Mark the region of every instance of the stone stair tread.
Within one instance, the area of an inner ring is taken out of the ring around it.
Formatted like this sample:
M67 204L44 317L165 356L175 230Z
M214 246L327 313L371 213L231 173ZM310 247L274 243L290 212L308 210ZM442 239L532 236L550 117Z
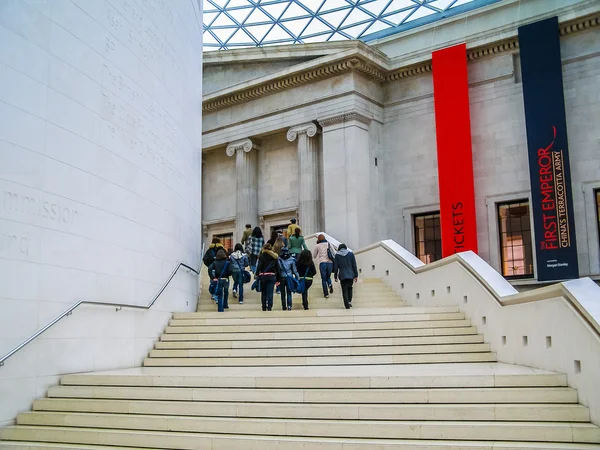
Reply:
M42 426L52 427L79 426L91 429L128 430L150 430L167 432L172 431L190 433L252 434L256 435L355 438L425 439L504 440L527 441L547 440L553 442L600 443L600 428L589 423L555 422L436 421L368 420L297 419L224 417L157 416L151 415L76 413L65 414L57 413L48 413L40 414L31 413L20 417L45 422Z
M405 337L438 336L477 334L477 329L473 326L447 326L449 327L427 328L408 328L385 330L381 329L371 330L344 330L322 331L296 331L280 332L272 331L250 332L197 333L165 334L161 335L160 340L162 342L201 341L212 340L218 341L245 340L267 340L271 341L294 340L353 338L372 338L376 337L383 338Z
M311 331L317 332L332 331L348 331L381 330L410 329L431 328L461 327L470 326L470 319L459 318L439 319L435 319L427 319L412 321L393 321L358 323L357 322L343 323L301 324L288 324L248 325L209 325L193 327L166 327L164 335L173 334L198 334L236 332L240 333L261 332L267 331L271 332L288 333L302 331L306 332Z
M497 449L514 450L522 448L530 450L583 450L600 449L599 444L529 442L523 443L504 441L417 440L379 439L323 438L276 436L260 436L237 434L226 435L206 433L161 432L110 430L101 430L92 428L42 427L20 427L23 432L42 433L50 430L56 432L57 437L68 431L87 432L98 440L108 440L108 433L131 438L130 441L135 442L153 443L159 440L164 444L164 437L180 438L177 446L146 447L150 449L163 448L182 450L194 450L206 447L215 450L230 450L234 449L255 450L287 449L299 450L313 447L322 450L387 450L392 448L421 449L428 450L450 448L477 450L493 450ZM16 443L23 442L36 448L55 448L94 449L120 449L132 447L118 447L103 445L82 445L46 443L32 443L21 440ZM12 441L1 441L0 450L6 450L20 446L11 447Z
M212 401L274 403L336 403L387 404L443 404L447 403L460 404L490 403L499 404L509 403L546 404L577 404L577 391L571 388L557 387L538 387L516 388L499 387L471 388L441 388L335 389L269 388L271 389L173 387L97 386L56 386L49 389L47 397L61 399L109 399L167 401Z
M390 307L354 308L350 310L340 309L310 309L307 311L302 310L284 311L271 311L270 317L317 317L371 315L402 314L421 314L433 312L458 312L458 307L417 307L401 306L399 307ZM173 320L187 320L211 318L223 318L223 314L216 312L192 312L188 313L174 313ZM261 318L265 317L264 311L249 311L229 311L226 317L228 318L233 315L236 318L248 318L252 317Z
M61 385L80 385L163 386L226 387L304 388L333 387L345 388L462 387L484 387L567 386L567 376L563 374L529 367L495 362L497 363L427 364L385 365L354 365L351 372L344 366L308 366L301 369L294 367L180 367L142 367L64 375L61 378Z
M328 347L280 348L236 349L191 349L187 350L171 349L156 349L150 351L150 358L161 358L224 357L267 357L312 356L344 356L377 355L424 354L440 353L489 352L491 347L486 343L464 343L404 345L346 346L336 346L334 342Z
M448 312L401 314L392 313L384 315L355 315L291 317L288 311L288 316L281 316L273 318L267 317L264 313L262 317L254 317L232 318L227 317L189 320L171 320L168 326L167 330L174 330L178 328L205 327L241 325L293 325L316 324L366 323L399 322L431 320L450 320L463 319L465 314L457 312Z
M589 422L590 418L588 408L578 404L434 404L427 403L415 404L318 403L276 403L246 402L143 400L113 399L52 399L35 400L33 411L20 414L18 424L25 417L32 414L58 413L65 414L73 413L114 414L128 413L142 415L217 417L275 418L350 420L383 420L424 421L441 420L549 422Z
M487 351L480 352L460 353L433 353L391 355L390 354L376 355L318 356L298 356L236 357L221 357L199 358L194 357L176 358L147 358L143 361L144 366L171 366L175 367L196 366L285 366L334 365L377 364L398 364L455 362L493 362L497 360L495 353Z
M369 346L416 345L439 344L437 345L464 343L483 343L484 339L482 334L457 334L459 335L391 337L359 338L315 339L286 339L285 348L302 348L309 347L313 348L330 347L360 347ZM223 340L219 341L211 340L200 341L194 340L192 341L159 341L155 343L155 349L239 349L270 348L274 347L273 341L267 340Z

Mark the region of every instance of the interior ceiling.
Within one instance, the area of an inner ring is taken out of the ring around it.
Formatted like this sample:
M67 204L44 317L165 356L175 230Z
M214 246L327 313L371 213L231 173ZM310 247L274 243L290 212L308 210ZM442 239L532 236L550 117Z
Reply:
M203 40L204 51L209 51L261 46L360 39L366 42L439 20L502 0L203 0L203 23L204 27Z

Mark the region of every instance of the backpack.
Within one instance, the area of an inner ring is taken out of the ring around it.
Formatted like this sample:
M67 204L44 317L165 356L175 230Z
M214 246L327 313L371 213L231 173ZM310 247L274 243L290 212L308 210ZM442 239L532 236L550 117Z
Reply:
M216 252L215 248L209 248L205 253L203 257L203 262L206 267L209 267L212 262L216 259Z

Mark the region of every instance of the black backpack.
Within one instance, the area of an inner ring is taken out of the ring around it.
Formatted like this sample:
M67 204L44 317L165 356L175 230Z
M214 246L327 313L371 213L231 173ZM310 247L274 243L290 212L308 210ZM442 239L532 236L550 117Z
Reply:
M216 258L216 252L215 248L209 248L205 253L203 257L203 262L206 267L209 267Z

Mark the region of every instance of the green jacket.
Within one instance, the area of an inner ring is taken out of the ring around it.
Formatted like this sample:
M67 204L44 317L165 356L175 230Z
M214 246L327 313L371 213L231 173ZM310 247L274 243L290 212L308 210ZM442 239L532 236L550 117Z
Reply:
M241 240L241 244L244 245L246 242L248 238L252 233L253 230L251 228L249 229L245 229L242 236Z
M289 244L289 252L292 254L297 254L301 253L302 249L308 250L308 248L305 243L304 237L303 236L297 237L295 235L288 238Z

